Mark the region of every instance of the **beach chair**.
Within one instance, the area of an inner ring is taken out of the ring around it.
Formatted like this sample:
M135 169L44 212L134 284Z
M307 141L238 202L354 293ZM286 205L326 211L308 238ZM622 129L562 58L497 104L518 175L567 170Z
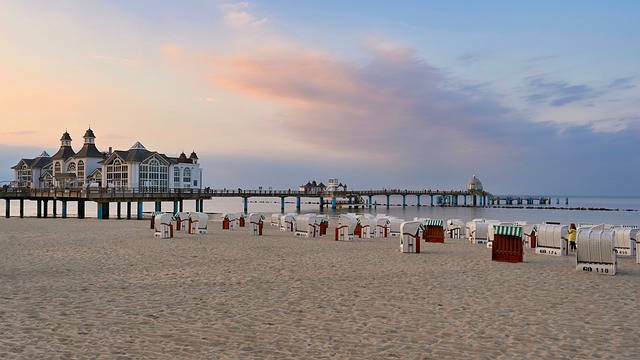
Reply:
M240 213L238 217L237 216L238 222L238 226L241 227L245 227L245 222L246 214L244 213Z
M263 234L263 227L264 219L265 219L264 215L257 213L253 213L249 215L249 235L252 236L259 236Z
M208 230L208 214L201 212L189 212L189 234L206 234Z
M155 211L151 213L150 229L155 229L155 219L157 215L160 215L165 213L161 211Z
M178 212L173 215L173 218L175 222L175 230L178 231L183 231L188 232L190 223L189 220L189 213L187 212Z
M635 256L637 251L636 246L636 242L640 229L636 228L628 227L615 227L613 229L615 233L615 249L618 256Z
M316 218L315 214L303 214L297 216L295 220L295 235L303 237L316 237Z
M392 217L390 217L389 220L390 221L389 226L389 232L391 237L397 237L401 236L401 232L400 230L401 224L406 221L405 220L400 218Z
M568 256L568 225L563 225L548 223L544 223L537 226L535 253L537 254L559 256Z
M361 224L361 238L371 238L375 237L375 230L376 220L374 216L370 214L364 214L362 215L358 215L360 226Z
M489 224L483 219L475 219L466 223L466 232L469 237L469 241L475 244L487 244L488 240L488 234Z
M576 265L577 270L599 274L610 275L615 275L617 272L617 255L615 249L615 230L603 230L598 226L592 227L582 227L577 229L577 242Z
M283 214L277 213L273 213L275 214L272 214L270 219L271 223L271 226L280 226L280 219L282 215Z
M389 236L390 225L390 221L388 217L377 217L376 220L376 224L375 237L385 238Z
M339 216L338 222L337 226L335 230L335 241L350 241L354 240L354 232L355 228L358 223L358 219L355 215L351 214L344 214Z
M401 236L400 246L401 252L406 253L420 253L420 245L421 233L423 233L425 229L424 222L422 221L409 221L401 223L400 228Z
M154 225L154 236L160 238L173 238L173 231L172 216L169 214L160 214L155 216Z
M294 232L295 230L295 222L296 214L290 213L289 214L283 215L280 219L280 231L290 232Z
M510 262L514 263L523 262L523 253L524 255L522 236L522 227L515 225L493 225L492 257L492 261L506 262Z
M444 243L444 220L436 219L427 219L423 222L424 226L424 230L422 236L425 242L438 243Z
M459 219L449 219L446 223L446 229L447 233L450 238L463 239L465 236L465 222Z
M237 214L233 213L226 213L221 216L223 218L222 227L223 230L234 230L238 227L238 223Z

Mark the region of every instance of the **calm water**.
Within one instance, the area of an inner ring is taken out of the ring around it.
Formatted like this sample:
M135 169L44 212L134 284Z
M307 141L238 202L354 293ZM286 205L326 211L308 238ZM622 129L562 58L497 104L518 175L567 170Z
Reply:
M380 214L387 214L406 219L417 217L444 219L459 219L466 221L476 218L494 219L504 221L526 221L530 223L540 223L546 221L557 221L563 223L605 223L619 225L640 225L640 197L568 197L568 204L564 204L567 196L552 197L551 205L535 205L520 207L502 205L498 207L449 207L429 206L430 202L428 197L421 197L422 206L418 208L416 196L407 196L407 207L402 207L402 196L393 196L390 202L392 206L386 207L386 197L374 197L373 201L382 204L369 208L349 209L345 207L334 211L325 207L324 213L330 216L348 212ZM204 202L204 211L210 213L243 212L243 201L239 198L215 198ZM280 212L280 198L254 198L250 199L248 212L259 212L267 214ZM302 198L301 213L320 212L317 198ZM37 209L35 201L25 201L25 217L36 217ZM97 204L87 201L85 216L91 218L97 217ZM296 212L295 198L286 198L285 203L285 212ZM69 202L67 212L69 219L77 216L76 202ZM11 217L19 217L19 201L11 201ZM195 201L185 201L183 211L195 211ZM173 212L173 202L164 202L162 211ZM154 203L144 203L143 210L146 214L154 210ZM116 204L112 203L110 209L110 218L116 218L117 210ZM57 216L61 218L62 204L57 202ZM53 206L49 201L48 208L48 216L52 218ZM123 202L121 209L122 216L126 218L126 204ZM132 203L133 218L137 207L137 203ZM576 208L605 209L607 210L580 210Z

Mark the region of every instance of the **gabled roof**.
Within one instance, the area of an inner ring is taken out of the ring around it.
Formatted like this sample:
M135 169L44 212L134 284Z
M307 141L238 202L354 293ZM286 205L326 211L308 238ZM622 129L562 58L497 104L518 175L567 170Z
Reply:
M103 160L98 162L100 164L111 163L115 156L127 163L139 163L143 162L150 157L155 155L159 158L164 160L169 164L173 164L177 163L177 159L170 158L163 154L146 150L144 147L139 147L135 148L133 147L126 151L119 150L115 150L112 154Z
M51 162L51 158L49 156L45 151L39 156L33 159L22 159L18 162L19 163L11 168L13 169L17 169L21 167L23 163L29 167L34 168L43 168L48 164Z

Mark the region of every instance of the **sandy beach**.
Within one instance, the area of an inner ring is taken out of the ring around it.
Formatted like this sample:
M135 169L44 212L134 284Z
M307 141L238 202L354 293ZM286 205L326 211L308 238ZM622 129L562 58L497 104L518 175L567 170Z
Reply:
M69 359L78 358L119 359L442 359L587 358L636 359L640 354L640 266L632 257L618 257L618 275L610 276L574 271L575 256L561 257L536 255L528 248L522 264L492 262L490 249L458 239L447 239L445 244L423 243L421 254L400 254L398 238L358 239L352 242L335 242L331 225L327 235L319 238L300 238L265 224L263 237L250 237L248 229L222 230L221 221L211 221L208 235L193 235L177 232L173 239L155 239L148 220L42 219L1 218L0 228L0 359Z

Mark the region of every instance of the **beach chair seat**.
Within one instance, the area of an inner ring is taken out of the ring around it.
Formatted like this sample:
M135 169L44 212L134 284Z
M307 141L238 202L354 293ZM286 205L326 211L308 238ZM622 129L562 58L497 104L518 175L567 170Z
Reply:
M428 219L424 221L424 225L423 238L425 242L438 243L444 243L444 220L436 219Z

